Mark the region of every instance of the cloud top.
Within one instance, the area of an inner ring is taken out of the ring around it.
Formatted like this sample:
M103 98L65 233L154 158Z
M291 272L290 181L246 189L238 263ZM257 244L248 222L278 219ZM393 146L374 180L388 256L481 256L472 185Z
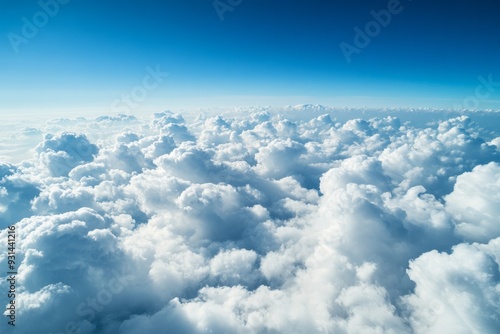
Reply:
M164 111L145 121L127 115L75 121L84 133L56 131L45 133L32 158L15 165L0 164L0 238L6 241L6 225L16 224L18 236L18 314L16 330L22 333L144 333L167 332L207 333L495 333L500 326L500 226L500 161L497 134L486 133L470 116L451 117L438 121L430 117L414 122L402 121L406 114L349 119L324 109L304 105L278 115L261 109L247 115L203 116L188 122L182 115ZM2 249L0 266L6 267L6 252ZM53 130L61 129L60 122L48 124ZM0 289L7 289L7 280L1 280ZM310 115L298 113L313 108Z

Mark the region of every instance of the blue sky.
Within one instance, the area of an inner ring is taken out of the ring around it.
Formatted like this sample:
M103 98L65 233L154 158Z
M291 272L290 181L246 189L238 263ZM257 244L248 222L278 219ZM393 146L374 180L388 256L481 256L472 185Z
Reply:
M369 43L347 61L339 45L344 42L354 46L355 27L365 30L365 25L374 19L370 12L387 10L389 1L278 1L220 0L233 9L225 12L221 21L212 0L172 1L72 1L59 5L58 13L41 24L34 36L13 48L12 36L23 36L24 17L32 23L42 9L37 1L1 1L0 28L2 35L0 46L0 112L78 111L114 112L113 102L130 93L148 74L147 67L158 67L170 74L131 109L151 111L217 106L256 105L277 105L315 103L344 107L430 107L447 108L464 105L500 109L500 85L488 91L481 87L482 98L464 103L481 83L478 77L500 82L500 27L498 16L499 5L494 1L455 1L451 4L424 0L401 0L398 13L391 15L391 22L371 38Z

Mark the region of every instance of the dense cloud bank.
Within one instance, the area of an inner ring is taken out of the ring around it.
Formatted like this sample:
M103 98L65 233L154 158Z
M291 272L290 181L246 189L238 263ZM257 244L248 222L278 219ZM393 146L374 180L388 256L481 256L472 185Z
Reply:
M259 111L245 116L201 116L189 123L180 115L163 111L145 122L130 116L100 117L82 126L85 134L60 131L47 132L34 151L34 158L21 163L0 165L0 240L7 240L7 226L16 222L18 272L16 333L497 333L500 323L500 133L487 132L465 116L452 117L438 121L404 122L394 115L341 120L330 114L295 117ZM48 124L58 130L80 121L61 120ZM7 305L8 280L0 283L3 304ZM0 268L7 268L6 249L1 249ZM6 318L0 325L2 332L9 330Z

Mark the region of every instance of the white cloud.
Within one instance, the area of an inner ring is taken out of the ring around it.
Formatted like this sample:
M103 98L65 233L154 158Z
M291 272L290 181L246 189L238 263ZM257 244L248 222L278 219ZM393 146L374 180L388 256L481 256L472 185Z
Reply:
M446 203L446 210L454 219L456 223L456 233L467 241L486 242L495 237L500 237L500 225L499 221L500 213L500 164L493 162L486 165L481 165L477 166L471 171L458 176L453 192L445 197Z
M90 143L87 139L85 135L79 135L71 133L62 133L55 136L49 134L45 136L44 140L41 144L37 146L36 150L39 156L39 160L47 167L52 176L65 176L76 166L86 162L91 162L96 154L98 153L98 149L96 145Z
M434 251L426 253L411 262L408 274L416 284L415 293L404 298L411 311L410 321L416 333L441 333L445 332L464 333L493 333L498 329L500 309L499 290L500 292L499 271L500 239L496 238L487 244L460 244L454 247L452 254L440 253Z
M500 326L500 248L499 210L500 176L499 133L484 132L473 116L438 120L430 110L414 112L335 110L326 107L306 105L286 108L279 113L268 107L246 110L249 114L204 115L188 122L182 115L166 111L144 120L125 115L99 117L95 119L57 120L22 130L18 135L33 138L44 135L31 160L0 166L0 240L7 240L6 226L16 223L18 271L17 290L20 309L16 326L20 332L70 332L75 328L84 333L151 333L158 332L207 333L495 333ZM0 267L6 268L6 250L0 252ZM7 291L7 280L0 281L0 290ZM7 305L6 295L0 301Z

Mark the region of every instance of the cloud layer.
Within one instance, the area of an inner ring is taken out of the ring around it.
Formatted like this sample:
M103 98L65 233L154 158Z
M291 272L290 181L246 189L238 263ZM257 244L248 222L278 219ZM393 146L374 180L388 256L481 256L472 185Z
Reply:
M468 116L446 117L437 121L430 112L416 122L404 121L406 113L355 118L315 109L308 116L304 106L279 113L257 110L246 115L206 116L187 121L180 114L161 112L144 121L131 116L100 117L93 120L57 120L48 124L42 141L36 146L33 159L10 165L0 165L0 240L7 240L7 226L16 223L18 268L16 333L465 333L495 333L500 326L500 134L483 129ZM7 268L6 250L1 252L0 267ZM6 279L1 281L0 291L8 291ZM81 132L59 131L70 128ZM0 328L8 330L5 320Z

